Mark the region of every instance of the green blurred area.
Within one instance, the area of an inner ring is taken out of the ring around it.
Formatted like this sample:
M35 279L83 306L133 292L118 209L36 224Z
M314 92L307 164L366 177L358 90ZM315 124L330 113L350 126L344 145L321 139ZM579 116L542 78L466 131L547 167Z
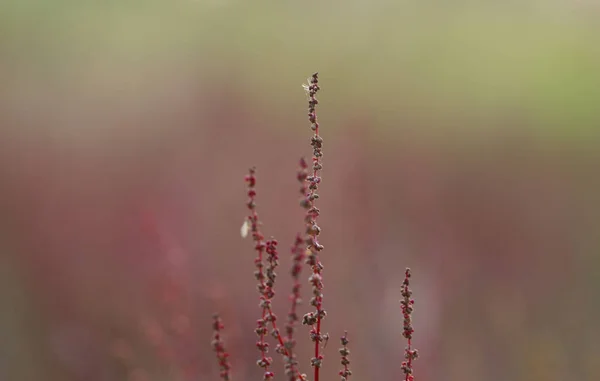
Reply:
M289 93L290 86L299 86L298 75L318 68L328 83L335 111L352 104L370 110L383 128L403 114L413 114L434 125L465 124L474 129L486 129L485 123L499 116L517 114L542 136L586 138L597 134L600 115L597 105L600 100L600 56L598 10L583 2L477 2L349 1L311 2L178 0L174 1L110 1L96 2L62 1L8 1L0 5L2 51L11 69L25 75L76 77L90 69L114 65L131 68L127 75L145 75L144 67L180 61L209 73L227 76L227 70L235 70L242 85L255 92L254 97L271 104Z

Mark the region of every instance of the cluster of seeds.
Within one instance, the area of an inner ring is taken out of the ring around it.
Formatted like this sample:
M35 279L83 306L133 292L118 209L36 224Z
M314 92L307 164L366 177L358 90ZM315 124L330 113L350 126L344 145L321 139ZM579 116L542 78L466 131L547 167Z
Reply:
M348 358L350 352L348 348L349 341L347 337L347 332L344 332L344 335L340 339L342 346L339 350L341 357L341 364L345 367L338 373L341 377L341 381L347 381L352 374L348 366L349 366L350 362Z
M413 381L414 379L412 366L412 362L418 357L418 352L416 349L412 349L412 336L414 332L412 325L412 316L414 301L411 297L412 295L412 291L409 287L410 283L411 272L408 267L405 272L405 278L402 285L402 290L401 294L403 298L401 301L401 308L404 320L403 323L403 335L407 340L408 344L405 350L405 359L402 363L402 370L405 375L405 381Z
M228 361L229 353L225 349L223 341L221 335L221 331L225 328L218 314L213 315L213 335L212 346L217 355L218 362L220 369L220 374L221 378L225 381L229 381L231 379L230 375L230 371L231 367Z

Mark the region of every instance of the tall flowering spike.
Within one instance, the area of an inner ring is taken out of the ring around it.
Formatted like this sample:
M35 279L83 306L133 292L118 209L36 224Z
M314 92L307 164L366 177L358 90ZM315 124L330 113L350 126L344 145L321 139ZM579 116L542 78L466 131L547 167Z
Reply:
M212 345L213 349L216 353L220 369L220 374L221 378L225 381L231 380L230 371L231 367L228 360L229 354L224 347L224 343L221 336L221 331L225 328L219 315L215 314L213 317L213 336Z
M339 350L341 357L341 364L345 367L338 373L341 377L341 381L347 381L352 374L349 368L350 362L348 358L350 352L348 348L349 341L347 337L347 333L346 331L340 339L342 346Z
M257 288L260 295L260 306L262 310L261 318L257 320L257 327L255 331L260 340L256 342L256 346L260 353L260 358L257 362L258 366L264 369L264 380L272 378L272 373L269 369L273 359L266 357L269 345L265 340L268 330L267 325L271 318L270 307L271 299L269 296L272 292L272 287L274 279L274 273L271 265L267 271L273 272L271 279L268 280L264 270L264 262L263 258L265 250L273 251L273 244L269 242L270 247L264 240L264 237L259 228L260 224L256 210L256 185L255 168L250 168L249 173L246 177L248 200L246 204L250 212L248 219L257 256L255 260L256 271L254 273L255 277L258 282Z
M306 229L306 263L311 267L312 273L308 280L312 287L313 296L310 301L311 306L315 307L316 311L306 314L303 318L303 324L311 325L310 336L314 344L314 357L310 360L314 370L314 381L319 381L320 368L322 364L323 356L320 352L321 343L329 336L321 333L321 324L326 314L322 306L323 298L323 289L322 274L323 266L319 260L318 253L324 249L318 239L321 229L317 223L320 211L314 203L319 197L317 192L321 179L319 171L323 168L322 163L322 152L323 140L319 134L319 125L316 113L316 105L319 103L315 96L320 89L318 82L318 73L314 73L305 88L309 95L308 108L308 118L311 125L311 129L314 133L311 139L311 145L313 149L312 162L312 174L306 176L304 180L309 186L302 188L303 196L300 204L306 211L305 219ZM301 160L301 166L308 166ZM305 176L302 171L298 177Z
M401 294L403 298L401 301L401 308L404 320L403 321L403 335L407 340L408 344L405 350L405 359L402 363L402 370L405 375L405 381L414 381L412 363L413 361L418 358L418 351L412 348L412 343L411 343L414 331L412 324L412 316L414 301L411 297L413 292L410 288L410 283L411 271L408 267L405 272L405 278L402 285L402 290Z
M257 288L260 295L260 307L262 311L261 318L257 320L257 325L255 332L259 339L256 343L256 347L260 352L260 357L256 364L264 370L264 379L269 380L273 378L274 374L270 369L273 359L267 356L269 345L266 341L266 337L269 332L269 324L272 328L271 334L278 342L276 351L287 358L289 354L287 350L282 336L276 324L277 317L272 309L272 299L275 294L274 288L276 277L276 269L278 265L278 253L277 248L278 242L273 238L264 242L264 236L260 230L260 223L256 209L256 170L252 167L246 177L248 200L246 204L251 214L247 218L247 223L252 234L254 245L257 255L254 262L256 267L254 274L258 283ZM293 368L295 378L299 374L297 369Z

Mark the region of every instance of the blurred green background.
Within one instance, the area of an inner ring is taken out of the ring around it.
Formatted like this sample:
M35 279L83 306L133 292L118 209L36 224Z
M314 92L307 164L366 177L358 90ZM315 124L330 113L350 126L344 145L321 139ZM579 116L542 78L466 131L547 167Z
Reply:
M253 329L260 312L253 279L253 247L238 235L246 211L243 177L248 166L258 166L259 211L266 234L279 238L281 260L275 310L284 320L290 286L288 248L302 224L295 179L298 157L310 154L306 101L301 85L316 70L322 83L318 113L325 142L321 198L327 317L325 328L337 343L327 346L324 372L328 380L338 376L337 337L349 329L355 379L399 378L404 346L399 299L404 267L411 266L414 274L416 346L422 354L415 365L416 380L597 380L600 351L600 259L600 181L597 176L600 163L600 6L594 0L452 1L253 1L227 0L66 1L19 0L0 3L0 380L218 380L217 362L210 348L210 318L217 309L223 316L236 379L260 379ZM298 329L300 366L308 372L310 352L307 328ZM283 365L274 370L283 377Z

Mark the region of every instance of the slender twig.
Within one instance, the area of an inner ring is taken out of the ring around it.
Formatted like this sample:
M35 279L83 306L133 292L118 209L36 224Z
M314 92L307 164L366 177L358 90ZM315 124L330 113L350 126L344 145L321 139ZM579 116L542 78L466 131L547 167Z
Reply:
M259 341L255 344L262 355L257 362L258 366L264 369L264 380L271 380L275 374L269 370L272 362L272 358L267 356L268 348L269 344L265 341L265 337L268 331L267 325L271 318L271 312L270 308L272 288L267 285L265 279L263 257L267 245L264 241L264 237L259 228L260 224L256 210L256 204L255 200L256 192L255 187L256 183L255 168L251 168L245 179L248 185L248 197L247 206L250 211L248 218L251 228L252 236L257 254L255 261L255 265L257 269L254 274L258 282L257 288L260 295L262 314L261 318L257 320L257 328L254 330L259 337Z
M348 348L349 341L347 337L347 331L345 331L343 336L340 339L342 346L339 350L341 357L341 364L345 367L338 372L341 377L341 381L347 381L352 374L348 366L349 366L350 362L348 358L350 352Z
M270 369L273 359L266 356L269 345L265 340L268 330L269 323L272 328L271 335L279 342L275 351L286 357L290 357L276 322L277 318L272 309L272 298L275 296L274 287L276 275L275 270L278 264L277 241L274 239L264 242L264 237L259 227L260 223L256 209L256 203L255 199L256 195L256 183L255 168L251 168L245 179L248 185L248 200L246 205L250 211L247 221L250 225L250 229L257 253L255 261L255 265L257 269L254 274L258 282L257 288L260 295L260 306L262 309L262 314L261 318L257 320L257 327L255 331L259 338L259 340L256 345L262 355L257 362L258 366L264 369L264 380L270 380L274 377L274 373ZM267 269L264 271L264 255L265 251L267 255ZM298 370L294 367L293 369L298 377L300 377Z
M220 317L218 314L213 314L213 339L212 344L213 348L217 355L218 362L220 367L220 374L221 378L225 381L231 380L230 371L231 367L228 361L229 354L225 349L223 341L221 337L221 331L225 328Z
M320 212L314 202L320 197L316 192L321 181L320 171L323 167L321 161L323 140L319 134L319 125L316 114L316 105L319 103L315 96L320 89L318 83L318 73L314 73L310 79L309 84L304 86L309 96L308 118L314 135L311 139L311 145L313 149L312 165L313 173L305 179L309 182L308 192L300 204L307 210L305 218L306 228L306 240L308 257L306 263L312 267L312 274L309 278L312 288L313 296L310 303L317 310L304 315L303 323L312 327L310 333L311 339L314 343L314 357L310 360L314 370L314 381L319 381L320 368L322 364L323 356L320 352L320 345L329 335L321 333L322 320L326 317L326 313L322 306L323 300L323 289L322 274L323 266L319 260L318 253L323 250L323 246L319 242L317 238L321 231L317 223Z

